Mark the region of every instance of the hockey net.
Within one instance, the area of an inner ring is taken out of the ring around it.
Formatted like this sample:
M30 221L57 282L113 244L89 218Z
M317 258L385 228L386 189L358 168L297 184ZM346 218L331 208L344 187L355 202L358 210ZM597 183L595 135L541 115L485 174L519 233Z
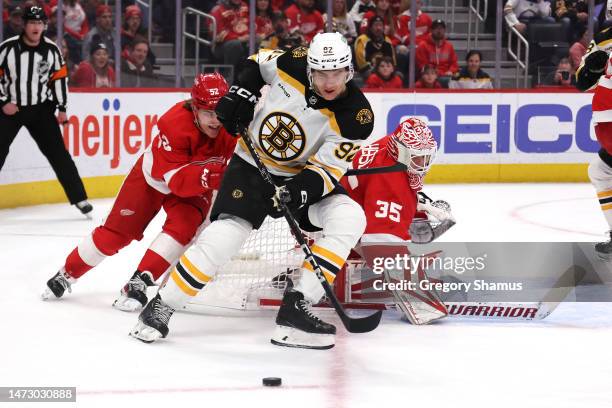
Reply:
M260 310L265 304L272 304L281 299L288 277L295 283L299 280L300 267L304 259L304 254L291 233L285 220L268 217L260 228L252 231L249 237L237 255L228 263L220 268L216 275L187 306L187 310L198 312L212 312L226 310L240 310L245 311ZM312 234L308 238L315 238Z
M300 268L304 260L304 254L290 231L288 224L283 218L275 219L268 217L258 230L253 230L237 255L228 263L220 268L216 275L187 306L185 310L197 313L222 314L226 312L231 314L236 311L256 311L279 305L288 278L297 283L300 278ZM351 306L358 307L360 303L366 303L362 306L372 306L369 302L361 302L361 284L351 284L351 282L360 282L363 260L349 260L346 267L339 273L334 284L334 289L340 301ZM315 240L321 233L304 233L309 242Z

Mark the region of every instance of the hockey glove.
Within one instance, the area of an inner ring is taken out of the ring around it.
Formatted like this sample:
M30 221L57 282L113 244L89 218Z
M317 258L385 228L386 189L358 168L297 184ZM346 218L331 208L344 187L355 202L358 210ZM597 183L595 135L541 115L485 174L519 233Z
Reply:
M268 214L274 218L278 218L282 216L281 207L281 203L285 204L289 210L293 212L300 209L306 205L318 201L321 197L323 193L323 180L316 172L306 169L288 181L283 185L277 187L271 198L272 207Z
M606 51L598 50L593 52L586 56L585 61L585 67L590 71L594 73L602 73L604 70L609 57Z
M422 192L418 192L417 195L418 196L417 211L423 211L429 216L434 218L440 222L448 219L454 222L455 220L451 212L451 208L447 201L442 200L438 200L434 201L428 196Z
M230 88L228 93L219 100L216 109L217 118L231 135L237 137L239 133L246 129L252 120L254 115L254 110L258 99L256 95L244 88L235 85Z
M202 187L212 190L218 190L221 184L221 182L226 166L218 163L213 163L202 167L203 168L200 179Z

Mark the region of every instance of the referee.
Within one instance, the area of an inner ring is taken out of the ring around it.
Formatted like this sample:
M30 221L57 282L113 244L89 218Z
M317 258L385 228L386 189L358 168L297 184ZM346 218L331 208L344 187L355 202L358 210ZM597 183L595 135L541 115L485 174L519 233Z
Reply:
M42 153L48 160L71 203L84 214L91 212L93 208L87 201L87 195L73 160L65 147L59 125L66 122L67 82L68 71L60 51L54 43L43 35L46 25L46 15L41 7L32 6L26 8L23 15L24 27L22 34L8 39L0 44L0 144L0 169L3 167L9 148L22 126L26 127ZM59 111L55 117L56 107Z

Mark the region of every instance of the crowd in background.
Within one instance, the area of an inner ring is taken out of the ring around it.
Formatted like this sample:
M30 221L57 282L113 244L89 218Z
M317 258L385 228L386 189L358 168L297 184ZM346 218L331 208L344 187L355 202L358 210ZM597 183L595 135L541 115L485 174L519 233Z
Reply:
M410 43L411 0L333 0L331 23L334 30L342 33L353 48L356 77L362 87L395 89L407 87ZM63 38L57 40L57 0L2 0L4 4L4 39L20 34L23 24L21 17L25 5L39 5L48 15L47 35L61 47L70 70L70 87L115 87L117 75L114 70L115 47L114 8L102 0L63 0ZM545 75L536 75L535 85L573 86L574 73L591 40L587 34L588 8L586 0L508 0L504 2L505 34L507 30L514 30L527 38L535 25L550 24L560 27L568 46L543 64L554 64ZM452 41L448 39L447 22L433 18L424 10L423 1L416 0L416 88L486 89L494 87L491 76L481 68L483 53L478 50L468 50L465 55L458 56ZM328 20L326 0L256 0L256 47L288 49L300 45L306 46L316 33L324 31ZM210 62L232 66L237 70L249 53L249 4L242 0L183 0L183 6L194 7L213 16L216 20L215 45L208 55ZM146 10L131 0L124 0L120 35L121 85L127 87L161 86L156 69L156 58L147 39ZM174 42L175 18L174 0L156 0L152 11L153 35L157 42ZM597 29L605 26L598 14ZM201 27L205 35L211 27ZM488 9L487 19L495 18ZM596 0L597 7L606 0ZM484 24L490 30L492 24Z

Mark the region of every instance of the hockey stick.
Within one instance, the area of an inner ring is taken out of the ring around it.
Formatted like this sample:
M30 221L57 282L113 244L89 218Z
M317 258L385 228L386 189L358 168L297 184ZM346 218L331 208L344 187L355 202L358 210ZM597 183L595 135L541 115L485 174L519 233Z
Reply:
M306 257L305 259L310 263L326 294L345 327L350 333L362 333L372 331L379 325L382 315L382 311L378 311L372 315L361 318L355 318L348 316L344 308L340 303L329 283L327 281L300 229L295 219L284 203L280 202L279 206L282 213L288 223L293 234L303 251ZM268 170L262 162L260 157L254 147L246 129L240 132L241 138L248 148L249 152L256 164L261 175L265 181L274 187L276 186Z
M366 168L348 169L344 176L349 176L356 175L354 176L362 175L375 174L379 174L392 172L407 171L407 166L402 163L396 163L396 164L389 166Z

